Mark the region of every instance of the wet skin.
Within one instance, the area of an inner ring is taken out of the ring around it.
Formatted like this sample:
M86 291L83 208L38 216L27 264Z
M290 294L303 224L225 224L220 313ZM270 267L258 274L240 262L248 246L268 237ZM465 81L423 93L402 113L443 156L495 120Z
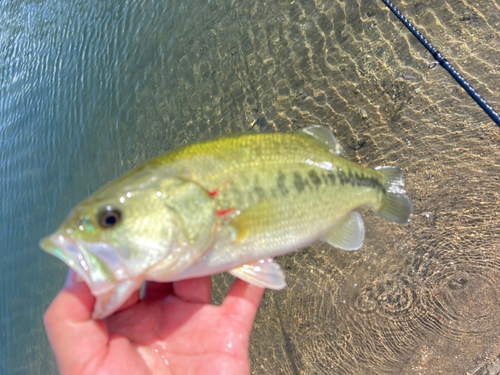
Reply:
M91 315L95 300L85 283L78 281L73 270L69 272L66 284L51 304L44 317L45 327L61 373L74 375L129 374L184 374L249 374L248 347L250 332L264 289L236 280L222 304L215 306L210 304L211 288L210 276L171 283L148 283L142 300L137 291L118 312L103 320L92 320Z

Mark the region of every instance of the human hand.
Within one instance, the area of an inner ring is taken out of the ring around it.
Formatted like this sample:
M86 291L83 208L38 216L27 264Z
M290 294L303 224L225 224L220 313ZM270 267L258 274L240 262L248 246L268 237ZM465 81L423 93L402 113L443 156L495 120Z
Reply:
M186 280L170 283L147 283L144 297L141 301L137 291L125 304L120 311L103 320L91 320L91 314L95 300L85 283L77 280L75 272L70 270L66 284L49 307L44 317L45 327L61 373L74 375L155 374L181 375L230 374L249 374L248 346L250 332L264 289L246 283L237 278L221 306L211 305L211 277Z

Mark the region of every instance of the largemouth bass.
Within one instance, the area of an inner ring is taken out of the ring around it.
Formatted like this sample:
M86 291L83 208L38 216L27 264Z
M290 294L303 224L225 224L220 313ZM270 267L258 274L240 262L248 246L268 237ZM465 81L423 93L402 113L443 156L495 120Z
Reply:
M356 250L363 246L364 226L361 215L353 210L362 206L369 206L380 216L397 223L406 223L412 218L413 206L405 192L403 174L398 167L363 168L340 157L342 149L330 130L322 126L311 126L292 133L253 134L238 134L187 145L151 160L101 189L76 206L57 231L39 242L43 249L61 259L85 281L96 298L93 314L94 319L102 319L116 311L146 280L168 282L214 274L225 271L252 284L272 289L283 289L286 285L283 272L273 258L321 240L339 249Z

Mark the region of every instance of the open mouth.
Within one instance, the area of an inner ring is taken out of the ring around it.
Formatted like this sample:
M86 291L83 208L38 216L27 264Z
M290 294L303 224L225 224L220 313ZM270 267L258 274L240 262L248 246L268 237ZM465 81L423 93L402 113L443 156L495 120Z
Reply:
M103 319L115 312L129 298L132 293L140 288L144 278L139 276L131 277L118 253L126 253L126 249L118 249L103 242L90 243L57 232L39 241L41 248L48 253L53 255L60 259L78 274L88 286L91 292L96 298L92 319Z
M117 276L123 276L123 268L121 267L119 258L115 256L112 247L104 243L87 243L75 239L69 236L65 236L56 232L40 241L41 248L48 253L53 255L60 259L65 263L79 275L89 287L94 296L98 296L107 293L115 287Z

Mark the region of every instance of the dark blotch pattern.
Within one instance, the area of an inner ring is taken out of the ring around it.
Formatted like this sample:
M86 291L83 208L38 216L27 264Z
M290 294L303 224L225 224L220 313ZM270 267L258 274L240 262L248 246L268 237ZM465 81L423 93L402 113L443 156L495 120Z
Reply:
M326 174L327 177L330 181L332 185L335 185L336 181L336 177L334 173L332 172L334 171L329 170Z
M266 198L265 193L263 188L258 185L255 185L254 190L257 195L259 199L260 200L264 200Z
M301 176L298 172L294 172L294 183L295 187L300 194L305 188L305 184Z
M278 176L277 181L278 188L280 192L283 196L286 196L289 192L289 191L286 186L286 176L280 171Z
M380 190L385 194L387 189L374 177L367 177L354 171L345 172L341 170L319 172L316 170L312 169L304 176L299 172L293 172L293 186L298 193L301 193L306 190L312 191L313 187L317 189L323 185L326 186L333 186L337 184L346 185L346 184L357 187L367 187ZM277 180L278 191L285 197L289 192L289 191L286 185L286 176L280 170ZM259 196L263 196L264 192L256 185L255 190ZM259 193L258 188L262 191Z
M261 187L260 182L258 177L256 175L254 183L254 191L256 194L260 202L261 201L265 199L266 199L266 194L263 188Z
M310 170L309 175L310 179L314 185L315 185L318 189L321 184L321 180L316 171L314 170Z
M379 189L385 193L385 188L376 178L372 177L366 177L359 175L354 172L350 171L347 174L342 170L337 171L337 176L339 181L342 185L349 184L353 186L359 186L370 187L374 189Z

